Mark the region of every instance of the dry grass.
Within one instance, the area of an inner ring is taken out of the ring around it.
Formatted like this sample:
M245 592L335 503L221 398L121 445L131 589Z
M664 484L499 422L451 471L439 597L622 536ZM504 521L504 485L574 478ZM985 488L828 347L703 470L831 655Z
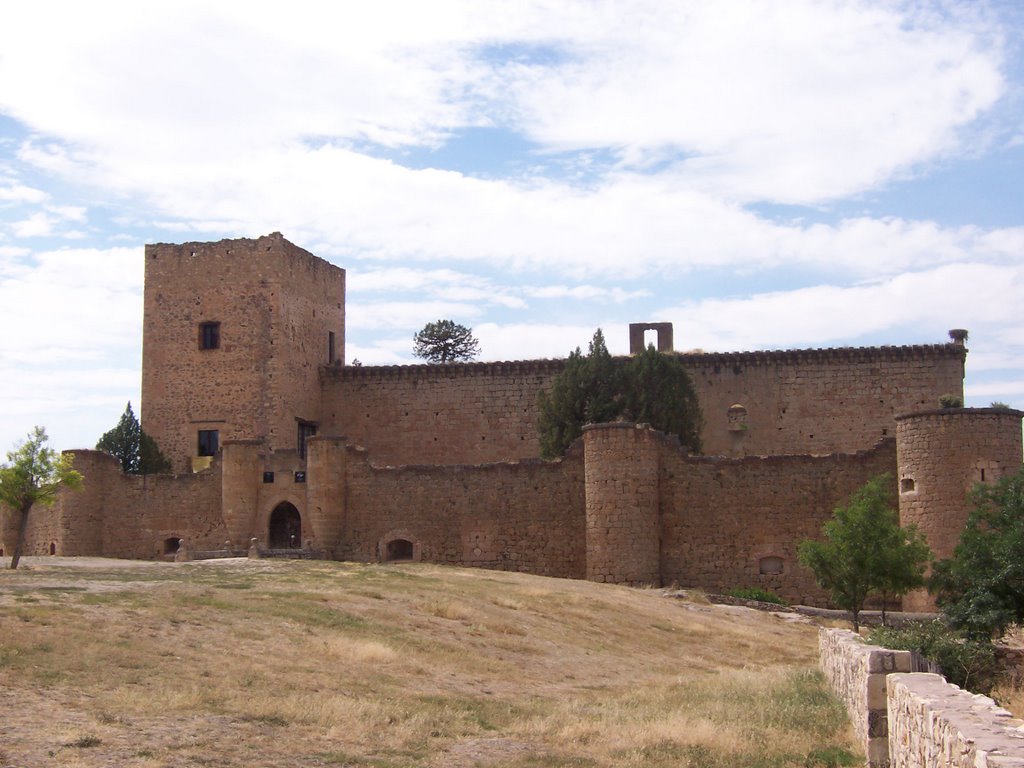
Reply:
M68 567L51 558L47 564L0 576L0 711L4 711L0 765L227 766L512 766L819 766L843 764L853 751L843 712L825 691L816 671L815 628L746 610L668 599L658 592L514 574L419 565L381 566L318 562L240 561L158 565L115 563L88 569Z

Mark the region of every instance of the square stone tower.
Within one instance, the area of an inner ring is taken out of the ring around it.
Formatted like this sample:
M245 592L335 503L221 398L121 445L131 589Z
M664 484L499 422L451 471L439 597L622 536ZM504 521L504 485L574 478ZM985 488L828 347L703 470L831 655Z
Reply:
M177 473L205 466L225 439L263 439L272 450L295 450L304 455L304 440L317 432L321 407L320 366L344 361L344 271L285 240L279 232L255 239L238 239L209 243L158 244L146 245L143 342L142 427L155 439Z

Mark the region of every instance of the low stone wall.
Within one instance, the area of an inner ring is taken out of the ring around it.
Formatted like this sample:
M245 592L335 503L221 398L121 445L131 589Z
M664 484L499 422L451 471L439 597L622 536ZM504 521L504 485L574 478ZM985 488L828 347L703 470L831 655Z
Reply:
M887 677L894 672L911 672L911 653L907 651L895 651L865 644L853 631L822 628L819 633L820 665L833 690L843 702L851 719L856 734L865 751L869 767L882 768L889 765L889 730L887 714Z
M969 693L949 683L940 675L923 673L890 675L888 679L889 744L892 768L1021 768L1024 764L1024 725L986 696Z

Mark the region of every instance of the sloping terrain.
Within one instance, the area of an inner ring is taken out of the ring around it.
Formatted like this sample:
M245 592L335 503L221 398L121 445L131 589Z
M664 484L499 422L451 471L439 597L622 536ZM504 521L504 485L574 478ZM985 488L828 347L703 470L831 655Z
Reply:
M411 564L382 566L332 562L235 560L174 564L44 558L30 560L28 569L0 572L0 766L701 766L821 766L856 764L844 714L826 692L816 670L816 627L791 617L668 597L662 592L499 572Z

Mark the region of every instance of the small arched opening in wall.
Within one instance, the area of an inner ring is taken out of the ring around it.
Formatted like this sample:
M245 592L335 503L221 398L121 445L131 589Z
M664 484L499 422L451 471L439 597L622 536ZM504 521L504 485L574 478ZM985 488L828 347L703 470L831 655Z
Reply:
M419 562L421 558L421 544L409 530L393 530L386 533L378 542L378 559L383 562Z
M55 542L50 542L49 547L49 554L52 556L56 555L56 546Z
M771 555L759 559L759 574L764 575L777 575L783 573L785 564L783 558L779 556Z
M912 493L916 491L916 483L913 477L902 477L900 480L900 493L903 494Z
M393 539L385 544L385 560L389 562L396 561L412 561L414 556L414 543L406 539Z
M164 538L162 548L162 555L176 555L180 547L180 538L177 536L173 536Z
M746 407L739 403L734 403L729 408L727 412L727 429L731 432L739 434L745 433L748 428L748 413Z
M297 508L289 502L281 502L275 507L270 516L268 527L268 540L270 548L275 549L297 548L301 547L302 535L301 517Z

